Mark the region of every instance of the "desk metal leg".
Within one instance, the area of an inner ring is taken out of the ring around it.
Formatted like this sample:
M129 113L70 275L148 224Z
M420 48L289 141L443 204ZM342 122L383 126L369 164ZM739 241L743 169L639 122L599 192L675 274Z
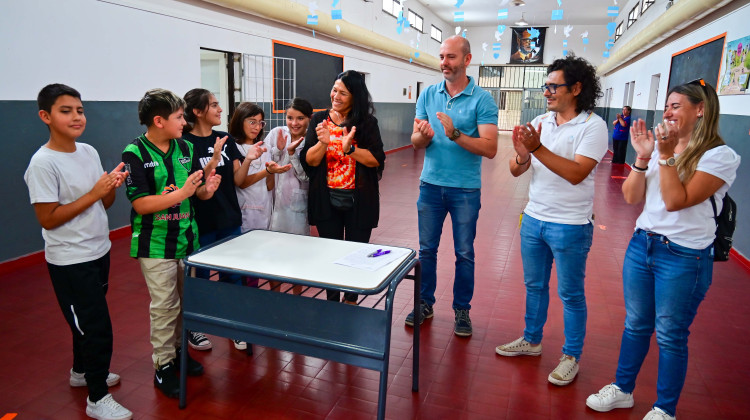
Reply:
M419 380L419 359L421 322L415 322L414 328L413 341L413 375L412 392L418 392ZM415 266L414 285L414 307L415 321L419 321L420 319L417 315L421 316L421 264L418 259Z
M188 350L187 331L184 327L182 333L180 360L180 379L179 402L179 408L183 410L186 406L186 393L188 354Z

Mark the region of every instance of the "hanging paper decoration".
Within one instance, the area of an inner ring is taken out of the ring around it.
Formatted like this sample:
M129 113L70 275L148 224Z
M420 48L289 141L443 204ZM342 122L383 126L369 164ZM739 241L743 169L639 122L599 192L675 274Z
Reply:
M571 32L573 28L571 25L566 25L564 29L563 30L566 38L569 37Z
M616 23L614 22L609 22L606 27L607 27L610 39L614 35L616 28Z
M331 14L332 20L338 20L342 19L342 10L340 9L333 9L335 10L331 10Z
M553 10L551 16L551 20L562 20L563 18L563 10L561 9L555 9L557 10Z
M455 5L456 8L460 8L464 2L464 0L457 0L457 3Z
M464 21L464 12L462 11L457 11L455 12L454 13L454 22L460 22Z
M619 7L615 6L609 6L607 10L607 15L611 17L617 17L619 13Z
M318 16L316 15L308 15L307 18L307 24L310 25L317 25L318 23Z
M498 19L507 19L508 17L508 9L499 9L498 12Z

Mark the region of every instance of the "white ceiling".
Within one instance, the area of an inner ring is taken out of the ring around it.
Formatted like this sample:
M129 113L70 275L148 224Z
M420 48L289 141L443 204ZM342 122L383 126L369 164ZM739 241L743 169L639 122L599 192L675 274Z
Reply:
M607 16L607 7L617 5L623 8L628 0L560 0L562 5L558 6L558 0L524 0L526 6L513 6L514 0L464 0L459 9L455 7L460 0L405 0L405 7L409 8L409 2L417 1L426 6L443 20L450 23L454 21L454 11L464 11L464 21L456 24L464 27L491 26L502 24L508 26L515 26L515 22L519 20L523 11L525 19L532 26L577 25L605 25L614 18ZM552 10L563 9L563 20L551 20ZM497 15L498 9L508 9L508 18L504 20L498 20Z

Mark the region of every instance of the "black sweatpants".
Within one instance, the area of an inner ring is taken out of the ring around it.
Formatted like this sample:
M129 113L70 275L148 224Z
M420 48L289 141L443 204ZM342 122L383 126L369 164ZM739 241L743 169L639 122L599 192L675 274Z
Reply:
M619 164L624 164L626 159L627 148L628 140L613 140L613 154L612 163Z
M316 225L320 237L331 239L335 239L365 243L369 242L372 230L371 228L363 229L354 228L354 210L340 210L332 207L332 217L324 221L319 221ZM340 301L340 292L336 290L327 289L327 300L336 301ZM344 300L350 302L356 302L358 297L357 293L344 292Z
M113 348L113 332L105 296L108 288L108 278L110 266L110 252L97 260L65 266L47 264L49 273L58 302L73 335L73 371L84 374L88 385L90 401L96 402L108 393L107 380Z

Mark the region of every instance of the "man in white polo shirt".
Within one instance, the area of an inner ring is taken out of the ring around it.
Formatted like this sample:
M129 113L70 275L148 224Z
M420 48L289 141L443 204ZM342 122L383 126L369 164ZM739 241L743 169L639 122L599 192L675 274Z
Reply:
M542 349L541 341L549 303L549 284L552 262L556 263L559 296L564 306L564 333L565 339L559 364L548 376L548 381L556 385L567 385L575 379L585 336L587 312L584 291L585 266L593 235L593 205L595 168L608 148L608 132L606 123L593 112L597 98L601 95L601 87L594 67L583 58L568 57L554 61L547 69L547 80L543 88L549 111L523 126L514 127L513 144L517 154L509 161L510 171L516 177L532 169L528 203L524 211L521 228L521 249L526 290L525 335L510 343L498 346L495 351L502 356L541 355Z

